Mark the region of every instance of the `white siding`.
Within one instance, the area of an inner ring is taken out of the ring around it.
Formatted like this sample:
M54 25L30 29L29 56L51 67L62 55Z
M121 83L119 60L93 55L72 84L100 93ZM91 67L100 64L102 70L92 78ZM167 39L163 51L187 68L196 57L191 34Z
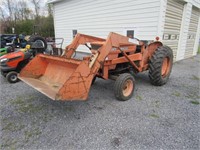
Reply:
M194 48L193 53L193 55L196 55L198 51L198 47L200 43L200 18L199 16L198 29L197 27L197 32L195 40Z
M100 37L106 38L109 32L116 32L124 35L124 30L128 29L132 29L136 30L135 33L135 37L140 38L138 39L153 40L159 34L158 29L158 24L160 9L160 0L115 0L65 0L54 4L54 13L55 29L55 33L56 37L61 37L65 38L65 42L64 46L70 43L72 39L72 30L77 29L81 33L92 35Z
M177 61L183 59L184 59L184 55L185 53L187 40L189 27L190 19L191 17L192 5L191 3L187 3L184 5L184 9L182 21L181 30L179 42L177 54L177 58L176 59Z
M190 21L188 33L186 47L184 58L187 58L193 56L193 53L195 44L195 40L197 32L199 19L200 13L199 9L197 9L194 7L193 7L191 16Z
M164 33L165 18L166 20L165 16L166 18L166 12L167 4L167 0L160 0L160 10L159 15L158 30L157 35L160 39L161 41Z
M192 3L195 7L200 8L200 0L192 0Z
M180 37L180 33L182 21L182 19L184 4L182 2L173 0L168 0L167 2L167 6L165 18L164 32L163 41L164 44L170 46L172 48L175 60L176 59L176 55L178 50L178 44ZM168 37L168 38L165 37L169 36Z
M195 37L195 42L194 46L193 55L196 55L198 50L198 47L200 43L200 0L193 0L193 5L198 8L199 14L199 20L197 30L196 39Z

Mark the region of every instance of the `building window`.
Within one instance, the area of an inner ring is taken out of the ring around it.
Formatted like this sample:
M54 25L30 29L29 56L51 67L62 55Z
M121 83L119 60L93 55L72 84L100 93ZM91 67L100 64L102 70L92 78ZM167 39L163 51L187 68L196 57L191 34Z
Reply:
M72 30L73 37L74 39L77 33L77 30Z
M127 37L132 38L134 38L134 30L127 30Z

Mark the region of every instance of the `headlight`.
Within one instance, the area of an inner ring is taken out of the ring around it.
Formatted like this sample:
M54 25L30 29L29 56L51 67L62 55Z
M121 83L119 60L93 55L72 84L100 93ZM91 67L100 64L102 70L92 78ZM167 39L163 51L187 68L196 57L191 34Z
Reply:
M8 58L4 58L0 59L0 61L1 63L9 61L8 60Z

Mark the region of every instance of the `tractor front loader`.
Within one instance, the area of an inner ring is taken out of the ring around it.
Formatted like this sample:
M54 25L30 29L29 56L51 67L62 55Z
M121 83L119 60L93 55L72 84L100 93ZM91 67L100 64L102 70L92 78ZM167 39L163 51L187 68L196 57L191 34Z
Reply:
M19 75L20 79L37 90L54 100L87 100L92 82L98 77L106 80L108 79L112 79L116 80L114 87L115 95L117 99L125 101L132 97L135 87L135 82L134 77L129 73L135 73L142 72L146 70L149 70L150 81L155 85L162 85L166 83L169 77L172 68L173 58L172 50L158 41L153 42L148 45L144 44L143 42L136 39L132 39L115 33L110 33L107 39L104 39L82 34L77 34L71 44L67 46L62 56L54 56L39 54L28 63L22 70ZM76 58L77 50L81 45L87 47L91 52L81 58Z

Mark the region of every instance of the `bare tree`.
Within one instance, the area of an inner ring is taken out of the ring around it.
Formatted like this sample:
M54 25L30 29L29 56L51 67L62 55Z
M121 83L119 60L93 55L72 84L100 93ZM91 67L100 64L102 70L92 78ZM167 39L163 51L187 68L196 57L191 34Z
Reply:
M19 20L26 20L30 18L31 18L31 13L32 13L30 9L28 8L27 1L21 0L17 3L17 7L16 5L17 8L16 9L18 10Z
M23 1L19 1L17 7L18 5L19 16L20 14L20 19L23 20L25 19L25 9L27 9L27 3L26 2L22 0Z
M0 17L1 21L5 21L6 19L2 6L0 6Z
M22 32L31 34L32 30L33 25L34 26L40 28L38 27L42 27L46 26L43 29L43 34L47 34L46 28L51 28L52 32L53 30L53 16L52 9L51 5L47 5L47 9L45 10L44 11L44 16L40 15L41 11L43 7L42 4L43 0L0 0L0 19L1 19L0 23L0 27L1 33L5 32L6 33L10 33L13 31L11 30L14 26L16 33ZM47 11L49 17L45 17L46 13L45 11Z
M2 26L6 27L10 26L13 27L14 25L13 18L14 20L14 13L13 15L14 9L14 4L13 0L2 0L1 3L1 18L4 19L4 22L1 22Z
M40 1L42 0L31 0L31 1L34 6L36 17L40 16L39 15L40 7Z
M14 12L13 7L14 9L13 5L14 7L13 0L4 0L3 3L8 10L11 22L13 19L13 10Z
M6 28L6 20L4 12L2 6L0 6L0 21L1 19L0 24L0 33L3 33L4 32L4 28Z
M47 4L48 14L49 16L53 16L53 11L52 4Z
M0 24L0 33L4 33L7 28L11 25L11 17L7 17L9 16L8 12L9 14L7 7L5 7L6 2L5 4L4 2L6 1L3 1L1 6L0 7L0 21L1 19ZM6 12L5 10L6 8Z
M7 12L7 18L11 21L22 20L30 18L32 18L33 14L35 14L35 18L38 18L40 14L41 5L40 7L41 0L17 0L19 1L13 0L2 0L2 5L0 6L4 12ZM28 7L28 3L32 3L34 7L34 8L33 12L30 7ZM4 16L5 18L5 13ZM1 15L2 17L2 14Z

